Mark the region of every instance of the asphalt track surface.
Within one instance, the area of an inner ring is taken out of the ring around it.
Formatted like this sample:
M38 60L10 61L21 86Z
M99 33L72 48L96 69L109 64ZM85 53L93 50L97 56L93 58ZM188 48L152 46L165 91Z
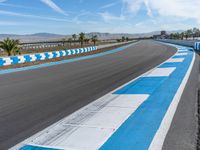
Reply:
M42 68L0 75L0 149L3 150L13 146L18 143L59 120L91 102L111 91L123 84L138 76L163 62L177 51L174 48L151 41L140 41L139 43L119 52L103 56L85 60Z

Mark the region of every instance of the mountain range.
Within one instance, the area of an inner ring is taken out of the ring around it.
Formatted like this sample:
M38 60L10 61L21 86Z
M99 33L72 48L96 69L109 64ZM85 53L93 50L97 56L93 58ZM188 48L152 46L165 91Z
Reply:
M11 34L0 34L0 40L2 40L8 37L14 39L18 39L22 42L32 42L49 41L55 41L65 39L71 38L71 35L64 35L48 33L36 33L34 34L27 34L23 35ZM160 34L160 31L154 31L156 32L142 33L131 34L125 33L105 33L95 32L87 33L85 34L87 38L91 38L93 35L97 35L98 39L102 40L115 39L121 39L122 35L123 36L130 38L137 38L146 37L150 37L154 35ZM177 32L181 32L183 30L178 30L174 31L167 31L168 34Z

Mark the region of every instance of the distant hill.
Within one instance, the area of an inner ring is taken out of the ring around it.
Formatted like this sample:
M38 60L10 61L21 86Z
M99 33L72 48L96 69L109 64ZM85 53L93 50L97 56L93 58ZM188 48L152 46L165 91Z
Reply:
M0 34L0 40L2 40L8 37L14 39L18 39L22 42L31 42L48 41L53 41L60 40L64 38L67 39L71 37L71 35L63 35L48 33L37 33L33 34L22 35L12 34ZM104 33L96 32L86 33L86 37L89 38L90 38L94 35L96 35L99 37L97 38L103 40L112 39L118 39L122 37L123 36L131 38L132 38L150 37L156 34L160 34L160 31L154 31L156 32L142 33L131 34L125 33ZM175 31L167 31L167 33L181 32L183 30L177 30Z

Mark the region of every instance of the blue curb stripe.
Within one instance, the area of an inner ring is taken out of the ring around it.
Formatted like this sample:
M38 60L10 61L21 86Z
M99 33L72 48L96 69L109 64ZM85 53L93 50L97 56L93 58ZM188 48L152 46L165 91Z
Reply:
M148 83L144 83L138 86L138 82L145 79L138 78L138 81L133 82L123 88L118 90L115 94L129 94L142 93L146 92L147 93L151 93L148 99L125 121L118 129L102 146L99 150L147 150L149 147L156 133L159 128L162 121L174 97L184 78L188 70L194 56L194 53L191 51L189 51L185 58L183 62L179 63L172 63L176 68L174 72L168 77L164 79L156 79L160 83L155 83L156 89L152 83L151 88L147 87ZM165 63L158 67L165 67ZM146 80L150 83L151 81ZM155 89L154 93L152 91Z
M187 56L174 56L171 58L185 58Z
M23 147L19 150L63 150L61 149L49 148L37 146L27 145Z
M134 81L121 89L115 92L114 94L149 94L153 93L156 89L157 88L168 78L166 77L142 77L140 78L135 81Z

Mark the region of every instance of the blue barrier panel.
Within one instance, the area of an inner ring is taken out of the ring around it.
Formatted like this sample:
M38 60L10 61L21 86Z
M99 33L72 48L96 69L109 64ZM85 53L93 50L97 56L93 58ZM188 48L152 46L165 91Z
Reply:
M19 59L17 56L11 56L10 58L12 61L11 65L12 64L18 64L20 60Z
M36 58L36 61L41 60L42 56L39 54L35 54Z
M25 61L26 62L31 62L32 58L31 59L30 55L24 55Z
M195 42L194 44L194 48L196 51L200 51L200 42Z
M1 59L0 57L0 66L3 66L5 62L2 57Z
M16 64L25 63L23 62L27 63L33 61L45 60L54 58L59 57L67 56L72 55L83 53L84 53L88 52L92 50L96 50L98 48L96 47L89 47L85 48L75 49L68 50L64 50L49 52L40 53L32 54L29 55L29 54L24 55L20 56L3 57L0 58L0 66L12 65ZM24 61L23 59L24 56ZM7 60L7 64L6 62Z

